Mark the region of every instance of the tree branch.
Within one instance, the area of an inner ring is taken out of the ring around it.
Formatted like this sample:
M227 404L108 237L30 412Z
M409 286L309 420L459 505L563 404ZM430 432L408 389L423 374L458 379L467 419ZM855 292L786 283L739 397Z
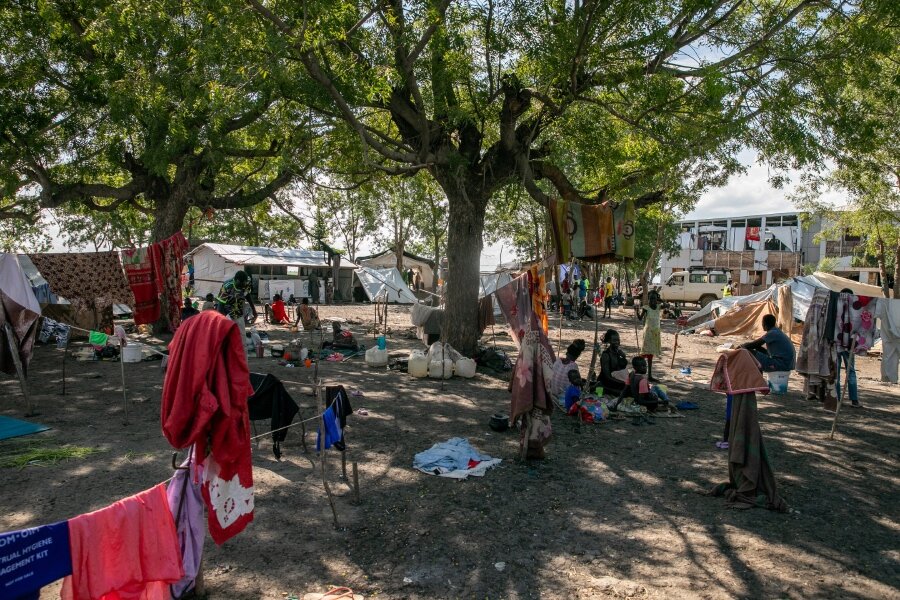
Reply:
M252 206L266 199L274 196L274 193L289 183L294 174L288 169L279 173L273 180L259 188L250 192L246 192L242 189L223 197L211 198L206 202L206 206L216 209L220 209L243 208Z

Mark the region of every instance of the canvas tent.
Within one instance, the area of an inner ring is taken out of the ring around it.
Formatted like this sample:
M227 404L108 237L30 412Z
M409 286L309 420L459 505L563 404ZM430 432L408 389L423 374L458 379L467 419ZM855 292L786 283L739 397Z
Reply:
M30 361L33 346L37 333L37 323L41 313L41 307L33 291L31 283L23 272L15 254L0 253L0 370L8 374L17 373L14 351L24 372Z
M790 290L792 302L792 316L797 321L805 321L811 300L817 288L826 289L837 292L847 287L860 295L876 295L882 297L880 288L864 284L833 275L817 272L812 275L795 277L780 284L774 284L767 289L751 295L727 297L712 302L689 318L686 331L700 331L712 329L721 335L743 335L761 331L758 324L763 314L777 314L778 304L778 289L786 285Z
M268 283L260 288L259 282L273 280L282 282L295 280L293 294L302 298L307 289L303 283L307 281L310 273L314 271L322 281L332 275L327 252L298 249L285 249L210 243L204 243L187 254L194 266L194 285L195 295L202 297L209 293L218 294L222 283L240 270L248 270L255 281L254 289L260 299L269 299L271 295ZM353 273L357 265L341 258L336 288L343 299L350 299ZM286 290L288 286L283 283L280 289Z
M355 273L370 301L378 301L402 304L418 304L418 299L408 287L399 271L396 267L381 269L360 266Z
M434 262L430 260L408 252L403 252L403 257L402 262L404 269L409 269L418 270L422 279L422 284L425 289L431 289L434 282ZM357 257L356 261L359 265L379 270L384 269L396 268L396 256L393 250L389 249L377 254L368 256Z

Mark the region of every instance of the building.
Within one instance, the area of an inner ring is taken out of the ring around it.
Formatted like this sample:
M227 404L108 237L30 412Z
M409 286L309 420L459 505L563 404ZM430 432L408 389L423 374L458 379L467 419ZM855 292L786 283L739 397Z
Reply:
M324 301L324 285L326 280L331 279L333 271L327 252L296 249L283 249L210 243L204 243L193 249L186 257L194 268L194 294L201 297L209 293L217 294L223 281L231 277L239 270L244 270L251 276L253 293L258 300L269 300L274 293L303 297L308 295L307 283L310 275L315 273L321 281L319 302ZM354 271L358 266L342 258L339 265L337 290L342 301L351 300L354 281Z
M821 222L813 222L807 227L801 226L799 212L780 213L703 220L697 219L679 221L678 249L674 254L662 256L660 266L661 281L665 282L673 272L702 268L723 270L730 273L738 294L742 295L756 292L766 288L773 283L800 274L803 264L817 265L822 258L835 258L837 263L835 274L868 284L878 285L878 271L876 267L853 266L853 258L861 242L860 238L847 235L838 240L814 241L822 229Z

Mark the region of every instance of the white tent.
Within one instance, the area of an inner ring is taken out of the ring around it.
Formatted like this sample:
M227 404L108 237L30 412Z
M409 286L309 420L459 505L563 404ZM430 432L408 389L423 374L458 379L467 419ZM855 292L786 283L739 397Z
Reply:
M394 267L382 269L374 269L369 267L361 266L355 272L366 294L370 301L383 301L402 304L418 304L418 299L408 287L399 271Z

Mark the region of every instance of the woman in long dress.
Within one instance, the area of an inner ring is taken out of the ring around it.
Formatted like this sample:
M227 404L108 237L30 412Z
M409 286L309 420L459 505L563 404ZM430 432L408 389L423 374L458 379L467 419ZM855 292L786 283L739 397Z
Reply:
M658 381L652 374L653 358L661 355L662 351L661 346L661 309L658 296L656 292L649 293L649 301L647 306L642 309L641 317L644 323L643 334L643 341L641 349L641 355L647 359L648 365L648 377L650 382L654 382Z

